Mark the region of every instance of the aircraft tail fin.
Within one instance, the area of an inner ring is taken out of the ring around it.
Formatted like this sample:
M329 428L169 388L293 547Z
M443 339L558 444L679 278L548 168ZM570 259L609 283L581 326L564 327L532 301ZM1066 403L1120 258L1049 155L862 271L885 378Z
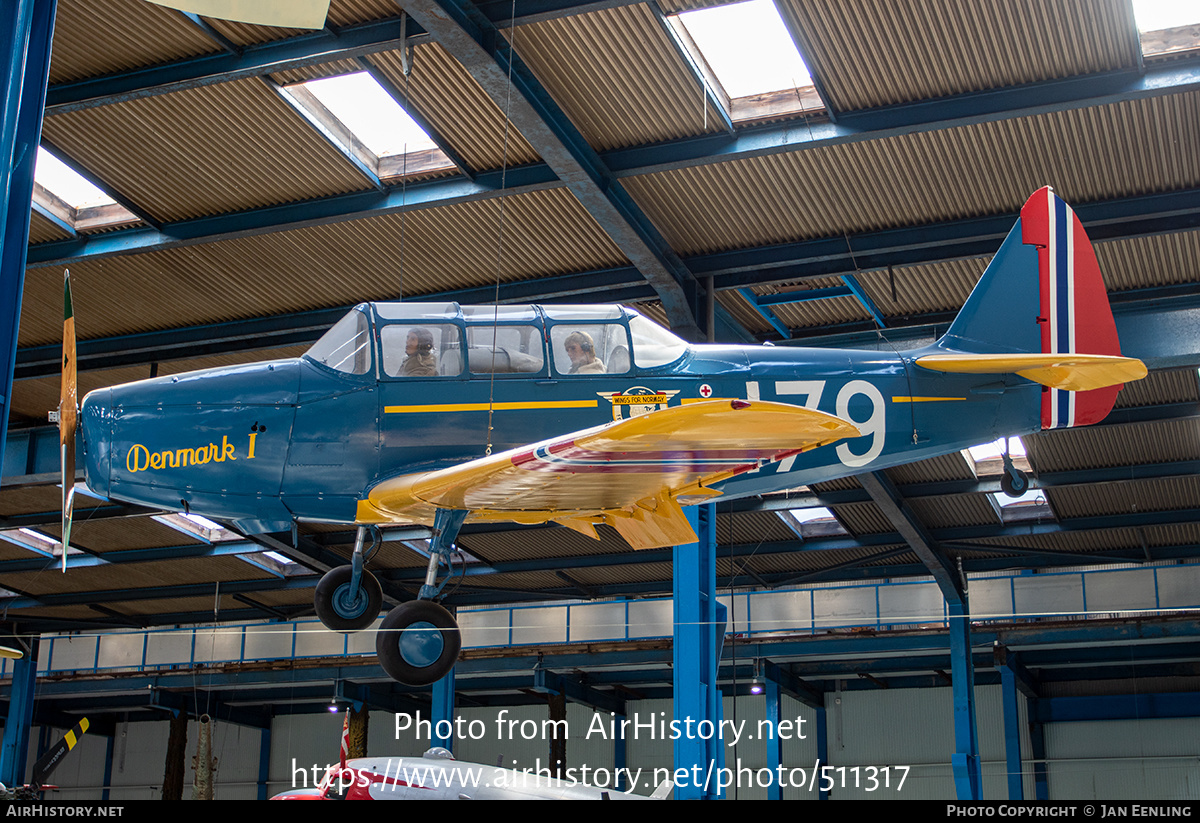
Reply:
M1043 429L1093 424L1107 416L1124 381L1144 378L1147 369L1140 361L1122 357L1115 324L1094 250L1075 212L1046 186L1033 194L1022 207L1019 219L972 292L950 329L936 346L947 353L918 357L917 364L937 371L985 374L1015 373L1044 385L1041 416Z

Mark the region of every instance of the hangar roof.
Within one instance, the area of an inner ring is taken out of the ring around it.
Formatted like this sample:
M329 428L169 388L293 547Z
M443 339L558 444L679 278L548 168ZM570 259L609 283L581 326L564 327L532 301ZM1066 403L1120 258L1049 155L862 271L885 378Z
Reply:
M419 298L481 302L627 302L673 326L687 325L685 291L716 288L717 339L822 345L929 339L961 305L1030 191L1051 183L1092 233L1121 329L1142 329L1135 346L1155 371L1124 391L1105 424L1025 439L1041 502L1014 515L997 504L998 464L954 455L886 472L931 538L968 570L1195 558L1200 537L1200 360L1194 331L1154 343L1148 328L1187 328L1200 293L1200 56L1193 27L1139 37L1128 0L1023 0L1019 2L778 0L783 21L812 73L814 88L791 90L799 109L774 98L729 105L669 18L707 2L560 1L462 4L449 0L333 0L326 29L310 33L195 18L138 0L59 0L42 144L97 183L135 216L133 223L75 225L35 203L0 508L1 525L56 534L55 450L44 413L57 405L62 268L73 271L82 390L204 367L296 355L358 301ZM353 530L303 525L296 540L285 534L206 543L135 508L90 501L72 540L89 558L64 578L31 549L0 542L7 618L38 629L180 623L220 617L292 616L310 611L317 571L348 557ZM791 495L721 505L719 585L775 585L928 573L870 494L851 478ZM495 571L459 586L452 603L669 592L670 553L632 552L610 531L597 544L561 528L468 529L459 543ZM365 160L289 103L284 87L307 79L367 71L407 109L455 164L451 170L404 173ZM378 560L389 599L409 598L422 579L419 533L394 530ZM789 510L828 506L836 523L801 528ZM1185 42L1164 57L1144 54L1144 43ZM270 548L300 563L283 569L260 558Z

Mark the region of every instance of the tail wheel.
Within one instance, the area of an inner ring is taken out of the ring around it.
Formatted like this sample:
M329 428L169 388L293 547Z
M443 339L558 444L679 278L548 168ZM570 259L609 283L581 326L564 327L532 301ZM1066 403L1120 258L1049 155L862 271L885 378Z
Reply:
M1029 489L1029 482L1028 477L1023 471L1013 468L1004 471L1001 477L1001 486L1004 493L1008 496L1016 499L1026 493Z
M401 604L388 613L380 626L376 641L378 659L385 672L396 681L414 686L429 685L444 677L456 663L461 645L460 631L454 617L439 604L425 599Z
M365 569L360 576L360 585L355 589L351 588L352 567L347 565L334 568L324 575L316 586L314 600L315 610L323 625L334 631L349 632L362 630L370 625L378 615L382 606L382 592L378 580Z

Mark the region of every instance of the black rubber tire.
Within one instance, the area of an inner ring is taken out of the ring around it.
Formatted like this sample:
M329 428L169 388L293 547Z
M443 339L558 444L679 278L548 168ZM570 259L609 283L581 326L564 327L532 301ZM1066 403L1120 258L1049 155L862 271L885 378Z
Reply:
M376 640L377 655L380 665L393 680L412 686L423 686L431 684L445 676L456 663L461 646L461 635L454 617L439 604L425 599L401 604L390 611L381 623ZM402 643L408 634L410 644L417 635L412 634L414 624L425 623L440 633L441 645L439 649L435 641L427 663L406 659Z
M353 632L367 628L376 618L382 609L382 593L380 583L369 571L363 570L360 580L360 591L367 596L361 600L363 606L352 614L347 614L344 609L340 612L334 605L335 599L343 587L349 587L352 574L352 566L346 565L334 568L325 574L317 584L314 595L314 608L323 625L332 630L343 632Z
M1001 486L1004 493L1008 496L1013 498L1017 498L1028 492L1030 487L1027 475L1022 471L1014 469L1010 472L1006 470L1001 477Z

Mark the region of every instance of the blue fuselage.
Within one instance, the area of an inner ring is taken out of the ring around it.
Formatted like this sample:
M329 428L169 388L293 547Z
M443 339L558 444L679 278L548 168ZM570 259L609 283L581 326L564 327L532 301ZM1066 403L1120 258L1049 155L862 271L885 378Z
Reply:
M726 496L762 494L948 453L1004 435L1024 434L1039 429L1039 387L1019 377L986 377L934 373L911 364L924 350L903 353L759 346L688 346L671 362L645 368L632 356L623 372L568 373L555 367L551 322L538 320L538 334L520 344L542 360L538 371L477 373L475 351L456 374L390 376L385 368L338 370L309 357L202 371L138 382L90 393L81 410L87 485L106 497L233 521L248 530L279 530L295 519L353 522L358 501L381 479L448 466L496 452L699 398L734 398L771 400L818 409L854 422L863 435L765 466L722 484ZM371 333L375 365L388 362L377 327Z

